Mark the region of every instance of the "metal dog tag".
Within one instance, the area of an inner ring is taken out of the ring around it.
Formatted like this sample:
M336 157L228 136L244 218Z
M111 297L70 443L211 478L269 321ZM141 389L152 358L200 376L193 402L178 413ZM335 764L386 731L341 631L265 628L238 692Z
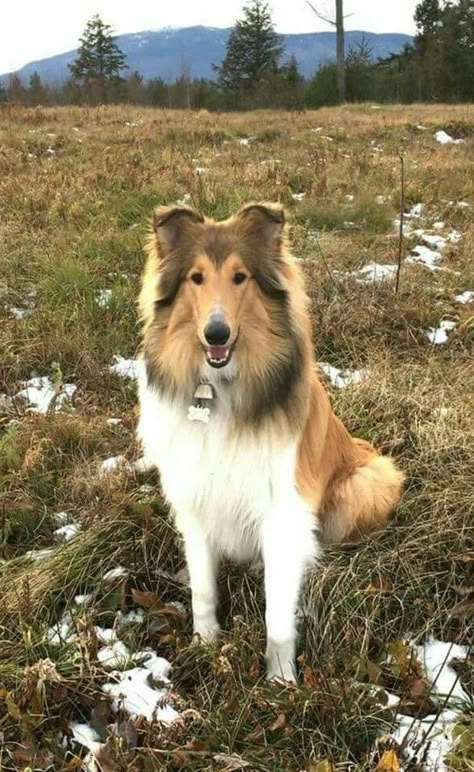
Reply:
M206 402L210 405L214 397L214 391L212 385L208 383L199 383L194 394L193 403L189 406L187 416L190 421L199 421L205 423L209 423L211 412L210 407L204 407L202 402Z

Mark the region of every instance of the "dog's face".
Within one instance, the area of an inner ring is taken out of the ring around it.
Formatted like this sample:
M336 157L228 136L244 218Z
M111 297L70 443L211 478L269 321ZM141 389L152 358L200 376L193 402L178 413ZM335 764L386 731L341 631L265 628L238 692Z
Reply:
M222 371L222 377L229 378L244 367L263 372L271 359L279 356L288 336L288 280L285 272L288 266L283 258L284 243L284 214L281 208L271 205L248 205L224 222L208 220L194 210L183 207L159 207L154 214L152 248L156 256L153 308L145 309L145 314L153 316L152 324L148 323L148 344L154 347L162 366L173 367L176 374L187 371L203 376L207 368Z

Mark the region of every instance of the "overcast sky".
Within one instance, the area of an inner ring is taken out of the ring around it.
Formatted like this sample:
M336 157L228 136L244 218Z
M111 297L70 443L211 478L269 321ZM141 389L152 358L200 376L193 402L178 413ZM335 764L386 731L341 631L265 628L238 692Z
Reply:
M73 49L87 21L93 13L99 13L105 22L112 24L117 34L160 28L167 26L184 27L198 25L221 27L231 26L242 10L243 0L175 0L161 3L155 0L62 0L8 0L2 9L0 28L0 73L17 69L28 62ZM345 13L353 14L346 19L346 28L378 32L414 33L413 14L418 0L344 0ZM317 19L304 0L272 0L273 17L279 32L300 32L323 31L331 28ZM330 13L334 5L333 0L314 0L313 5Z

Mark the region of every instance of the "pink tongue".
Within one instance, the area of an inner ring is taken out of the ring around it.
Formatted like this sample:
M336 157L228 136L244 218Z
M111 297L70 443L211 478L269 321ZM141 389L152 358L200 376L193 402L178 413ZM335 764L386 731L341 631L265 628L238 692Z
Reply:
M210 358L215 359L224 359L227 357L228 349L226 346L209 346L207 350Z

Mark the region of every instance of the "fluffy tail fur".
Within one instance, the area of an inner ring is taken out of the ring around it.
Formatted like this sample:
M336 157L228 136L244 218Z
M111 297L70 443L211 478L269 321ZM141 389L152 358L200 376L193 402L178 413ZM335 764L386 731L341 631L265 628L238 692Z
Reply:
M339 480L332 486L327 500L323 505L323 538L328 543L356 540L366 533L383 528L387 522L389 513L400 499L404 476L389 457L378 455L369 443L353 438L360 454L361 464L351 474Z

